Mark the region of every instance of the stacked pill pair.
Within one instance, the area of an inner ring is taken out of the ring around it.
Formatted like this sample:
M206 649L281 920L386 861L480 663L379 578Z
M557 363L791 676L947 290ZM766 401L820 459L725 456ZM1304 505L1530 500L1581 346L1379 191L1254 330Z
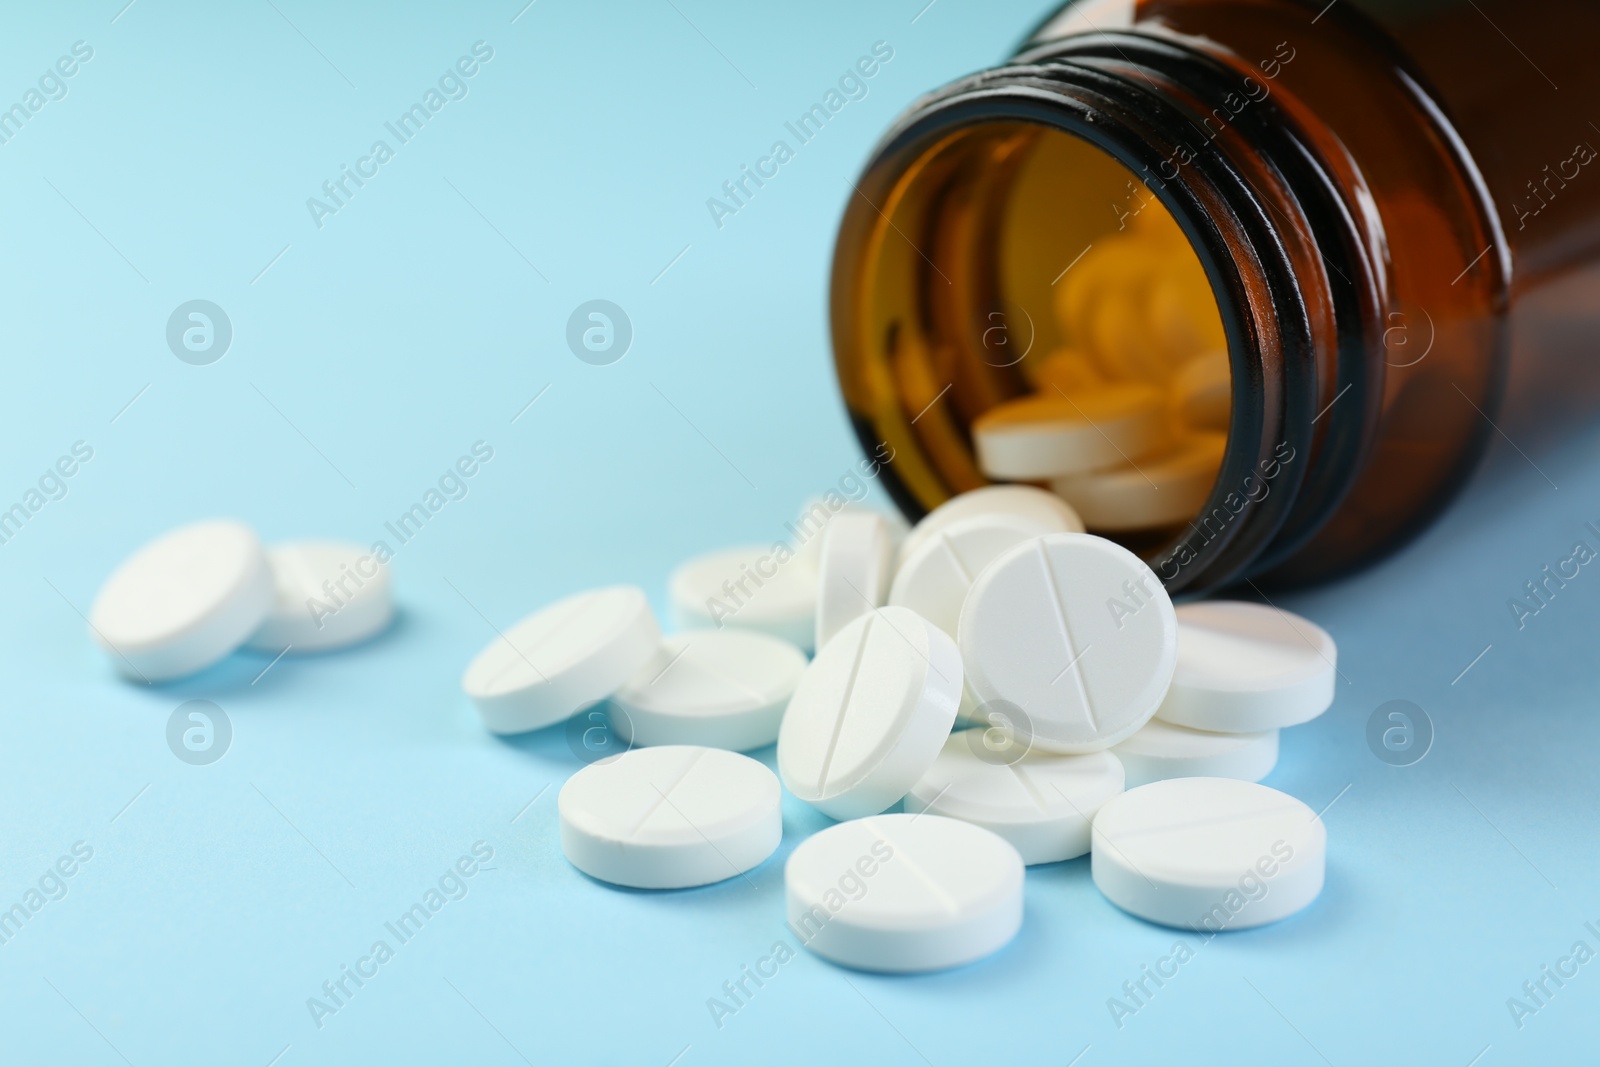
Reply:
M93 638L122 675L150 684L195 674L243 647L269 655L330 650L363 641L386 628L393 614L388 568L361 546L337 541L298 541L265 546L251 527L234 520L206 520L176 528L147 543L120 564L102 586L87 616Z
M463 680L491 728L508 732L555 723L609 698L619 734L640 747L577 772L560 793L562 848L577 867L602 880L652 889L705 884L743 873L771 854L781 839L779 782L763 764L732 752L777 741L777 769L788 792L841 822L800 843L786 865L789 922L814 952L847 965L886 971L926 970L974 960L1004 945L1020 926L1024 866L1091 854L1095 882L1126 911L1172 925L1250 926L1292 914L1316 895L1323 876L1323 827L1301 802L1255 783L1276 763L1277 729L1318 715L1332 699L1334 645L1317 626L1272 608L1223 602L1174 608L1148 568L1124 548L1089 534L1061 498L1035 488L1004 485L961 495L928 516L898 544L890 519L849 509L831 517L816 554L732 550L688 562L672 578L678 620L723 625L662 638L642 591L621 587L580 594L533 616L489 646ZM1237 904L1239 879L1260 880L1260 864L1271 865L1274 891ZM871 892L841 897L840 877L869 878Z

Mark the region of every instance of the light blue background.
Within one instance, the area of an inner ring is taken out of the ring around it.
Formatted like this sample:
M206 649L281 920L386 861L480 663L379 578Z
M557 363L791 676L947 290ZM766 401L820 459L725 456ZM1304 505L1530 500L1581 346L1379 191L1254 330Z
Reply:
M77 840L94 856L0 952L0 1060L9 1063L728 1063L1435 1063L1567 1061L1593 1043L1600 963L1591 963L1518 1031L1505 1002L1600 920L1596 845L1600 581L1589 567L1519 632L1506 602L1600 517L1596 427L1524 458L1502 443L1444 521L1397 557L1341 585L1281 598L1338 638L1342 682L1330 713L1287 734L1271 784L1328 811L1329 880L1321 900L1290 922L1214 940L1119 1031L1106 1003L1179 936L1123 915L1098 896L1083 860L1029 871L1024 931L995 958L951 973L905 979L847 973L802 953L719 1030L705 1002L782 936L782 859L825 819L789 802L782 849L747 880L669 895L612 891L573 872L556 846L555 791L577 766L560 729L506 741L488 736L457 686L461 670L492 632L553 598L597 583L638 582L663 606L667 571L692 552L779 535L801 500L830 486L860 458L832 384L824 305L833 231L853 178L875 136L914 95L1002 57L1045 8L1039 2L739 5L677 0L614 4L340 5L109 0L8 14L0 45L0 103L17 99L78 39L95 55L0 151L3 229L0 506L11 504L78 439L95 457L0 550L0 907L15 901ZM148 689L115 679L79 618L118 559L166 527L213 514L248 520L268 539L329 535L371 541L480 439L495 457L393 561L403 618L378 642L344 654L277 662L241 654L193 680ZM480 39L495 56L337 215L316 228L304 203ZM895 58L720 231L704 204L881 39ZM320 1030L305 1005L478 840L495 859ZM637 333L627 358L608 368L579 363L562 338L569 311L596 296L625 306ZM1395 697L1420 703L1438 728L1432 753L1405 770L1376 760L1364 738L1372 709ZM209 768L181 764L163 739L169 713L195 696L224 706L236 731L230 752ZM165 347L167 315L194 297L225 307L236 337L220 363L190 367Z

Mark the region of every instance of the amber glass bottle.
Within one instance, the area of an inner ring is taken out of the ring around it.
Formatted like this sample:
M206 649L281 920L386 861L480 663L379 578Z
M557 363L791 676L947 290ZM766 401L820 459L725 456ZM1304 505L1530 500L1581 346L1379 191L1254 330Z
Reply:
M895 450L882 477L898 504L914 519L953 494L988 483L974 451L972 423L989 410L1034 391L1092 389L1109 378L1169 384L1177 364L1141 358L1157 336L1215 338L1226 442L1208 498L1180 523L1106 532L1142 554L1173 592L1199 592L1250 579L1303 583L1359 566L1401 543L1441 511L1503 422L1508 376L1540 382L1554 405L1565 385L1556 359L1580 343L1583 303L1600 290L1600 126L1600 62L1600 5L1591 0L1332 0L1088 0L1069 4L1041 25L1009 63L948 85L918 100L881 139L850 197L838 238L832 285L832 334L842 393L863 444ZM1140 233L1166 229L1177 239L1130 258L1199 277L1205 306L1162 298L1147 275L1115 268Z

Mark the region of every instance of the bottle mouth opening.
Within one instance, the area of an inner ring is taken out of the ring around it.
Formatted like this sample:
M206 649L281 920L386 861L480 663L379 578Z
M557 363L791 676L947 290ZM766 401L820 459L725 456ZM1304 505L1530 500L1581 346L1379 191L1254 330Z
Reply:
M1311 325L1298 313L1294 274L1272 238L1272 226L1223 159L1190 159L1159 130L1159 101L1095 97L1096 82L1118 81L1081 68L1064 94L1056 68L1014 67L955 85L914 110L883 142L850 200L836 253L833 300L835 354L844 397L864 444L894 449L886 483L902 508L916 518L953 495L997 481L1023 481L1054 489L1081 512L1090 530L1120 542L1146 559L1171 591L1215 588L1244 572L1286 517L1309 460L1312 381Z

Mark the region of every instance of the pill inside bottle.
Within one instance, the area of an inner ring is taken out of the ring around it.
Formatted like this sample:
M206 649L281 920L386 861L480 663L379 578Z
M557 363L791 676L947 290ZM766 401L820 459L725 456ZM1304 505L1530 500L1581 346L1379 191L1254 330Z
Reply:
M967 243L968 263L950 263L949 271L982 274L982 282L964 287L940 282L941 259L925 262L909 244L885 242L879 254L905 271L932 275L926 332L886 323L896 334L884 384L900 396L923 400L909 430L941 478L956 492L995 482L1023 482L1053 489L1081 514L1088 528L1142 551L1168 540L1198 511L1220 470L1231 399L1227 337L1206 269L1172 214L1127 167L1086 141L1033 125L987 127L926 161L924 166L981 172L929 213L938 217L938 233ZM1069 176L1073 202L1062 203L1063 176ZM1107 509L1107 497L1132 503Z
M1343 4L1307 35L1299 5L1272 0L1250 5L1147 1L1114 20L1076 16L1087 4L1069 5L1039 28L1015 58L919 97L886 131L848 193L835 250L831 291L832 342L842 397L863 447L883 457L882 485L912 521L963 493L993 485L1028 485L1060 495L1088 528L1141 556L1171 593L1202 593L1250 580L1291 584L1336 576L1397 547L1442 511L1481 455L1507 374L1508 260L1497 248L1566 270L1578 254L1530 227L1510 237L1476 168L1520 132L1478 121L1467 83L1423 86L1374 43L1387 31L1424 62L1444 62L1400 23L1380 30ZM1600 201L1563 193L1571 222L1600 216ZM1465 0L1440 0L1459 15L1461 33L1478 33Z

